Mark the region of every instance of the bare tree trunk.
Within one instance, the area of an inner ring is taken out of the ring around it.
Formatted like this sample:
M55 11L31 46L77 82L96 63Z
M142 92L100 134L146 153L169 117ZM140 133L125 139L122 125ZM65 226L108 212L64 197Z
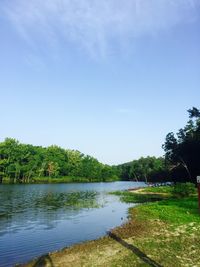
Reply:
M148 183L147 176L145 173L145 179L146 185Z
M134 171L133 173L134 177L136 181L137 183L138 181L138 179Z
M27 177L27 181L29 184L31 176L33 172L33 170L36 166L35 164L33 167L29 172Z
M190 180L192 180L192 178L189 170L186 163L184 162L183 158L179 157L182 163L182 165L186 170L188 174Z

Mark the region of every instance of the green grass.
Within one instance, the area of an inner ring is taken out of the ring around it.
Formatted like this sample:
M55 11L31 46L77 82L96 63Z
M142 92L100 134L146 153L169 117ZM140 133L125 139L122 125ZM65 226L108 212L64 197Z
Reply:
M164 222L172 224L176 226L179 225L192 222L200 222L200 217L198 209L198 200L196 196L194 197L190 197L182 199L170 199L164 200L154 203L150 203L147 205L143 205L139 207L140 218L144 220L154 219L158 219L163 221Z
M61 177L35 177L33 178L28 182L25 183L32 184L39 184L56 183L81 183L98 182L102 182L102 180L94 178L81 177L75 176L65 176ZM11 183L11 182L9 178L4 178L3 180L3 184L7 184ZM106 179L105 182L108 182L117 181L116 177L114 178Z
M120 196L121 200L129 203L132 202L134 203L140 200L142 204L130 209L129 213L132 222L136 221L150 229L150 232L138 238L134 238L130 239L129 244L131 242L142 251L144 252L163 266L167 266L169 267L174 266L174 262L176 262L176 266L199 266L200 258L200 239L199 235L200 227L200 213L198 207L198 201L197 194L184 198L176 197L173 194L173 187L158 187L154 188L145 188L142 192L139 198L139 193L133 192L115 192L115 194ZM124 257L113 260L113 266L145 266L144 263L134 261L134 255L130 253ZM152 196L156 198L156 194L160 197L160 201L153 201ZM147 195L143 193L147 191Z
M90 182L91 179L83 177L69 176L62 176L64 177L51 178L53 177L48 178L50 177L40 177L34 178L32 182L35 183L63 183L80 182ZM94 181L94 179L91 180Z
M141 193L137 193L126 191L120 191L111 193L120 196L121 201L128 203L147 203L147 205L141 205L136 208L139 212L140 219L145 220L151 220L158 219L164 222L172 224L177 225L183 224L191 222L200 222L200 214L198 208L198 201L197 194L189 197L185 198L176 197L172 195L173 187L167 187L152 187L143 189ZM148 194L149 192L153 194ZM145 191L147 194L144 194Z
M155 201L161 200L165 198L165 196L156 194L145 194L135 193L127 191L115 191L110 193L119 196L120 196L121 201L128 203L143 203Z
M73 182L77 183L84 182L82 183L97 182L102 182L102 180L101 179L93 178L82 177L74 176L62 176L64 177L53 178L49 177L51 178L46 177L34 178L34 182L37 183L69 183ZM115 179L110 178L109 180L108 177L105 181L105 182L109 182L116 181L116 177Z
M1 183L5 184L9 184L10 183L10 179L6 177L4 179L3 177L3 182Z

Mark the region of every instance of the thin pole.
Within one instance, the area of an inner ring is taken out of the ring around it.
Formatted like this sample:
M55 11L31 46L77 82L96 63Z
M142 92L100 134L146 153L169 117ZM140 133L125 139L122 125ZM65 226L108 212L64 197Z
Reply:
M200 183L197 184L198 192L198 197L199 209L199 213L200 211Z
M197 176L197 182L198 196L199 210L200 213L200 176Z

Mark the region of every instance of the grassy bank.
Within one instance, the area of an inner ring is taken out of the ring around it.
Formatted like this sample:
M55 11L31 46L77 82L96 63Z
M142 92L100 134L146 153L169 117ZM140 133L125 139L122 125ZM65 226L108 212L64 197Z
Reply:
M109 236L96 240L76 245L58 252L51 253L29 263L25 267L48 266L60 267L63 266L71 266L75 267L82 266L97 266L114 267L120 266L124 267L133 266L162 266L171 267L192 266L190 267L200 266L200 217L198 211L198 204L196 195L185 198L173 198L171 189L166 187L165 189L161 188L145 189L133 192L116 192L121 197L123 201L130 202L138 202L138 200L146 203L130 209L129 213L130 217L129 222L120 227L113 229ZM168 190L168 192L163 192L163 190ZM155 198L159 196L159 201Z
M108 179L110 178L103 180L92 178L83 177L73 176L63 176L61 177L37 177L33 178L29 181L26 181L22 184L42 184L55 183L53 184L60 183L82 183L99 182L109 182L116 181L120 180L116 177ZM10 179L6 178L3 179L3 184L8 184L13 183ZM17 182L13 182L16 184L17 184Z

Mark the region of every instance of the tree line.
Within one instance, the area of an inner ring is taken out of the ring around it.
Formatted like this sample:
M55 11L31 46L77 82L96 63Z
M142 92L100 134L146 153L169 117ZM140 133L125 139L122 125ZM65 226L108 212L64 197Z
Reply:
M76 150L67 150L54 145L47 147L35 146L28 144L23 144L16 140L11 138L7 138L2 142L0 144L0 183L2 183L4 179L13 183L25 183L34 182L35 178L45 177L50 178L57 178L66 176L71 177L82 177L87 178L88 181L98 181L117 180L118 178L115 169L108 165L103 164L93 157L86 155Z
M164 158L162 157L157 158L148 156L147 158L142 157L138 160L134 160L130 162L116 166L117 169L119 173L122 180L141 181L145 181L146 183L151 182L165 182L170 180L168 170L168 166L167 166Z
M200 177L200 110L195 107L187 111L188 113L189 119L185 126L182 128L175 134L171 132L166 135L165 141L162 147L165 153L164 157L157 158L153 157L140 158L131 162L116 166L120 174L121 179L126 180L130 180L152 182L163 182L167 181L180 182L191 182L196 183L196 178L199 174Z
M16 140L11 138L7 138L2 142L0 144L0 183L7 181L14 183L28 183L36 181L42 181L42 178L47 178L50 183L52 178L69 177L69 182L71 177L77 177L76 181L81 181L81 178L87 178L87 181L110 181L123 180L152 182L159 181L166 179L166 168L164 158L148 157L137 160L117 166L111 166L101 163L96 159L90 156L84 154L76 150L67 150L54 145L47 147L35 146L28 144L23 144Z
M167 134L163 147L165 153L164 157L142 157L137 160L115 166L111 166L101 163L96 159L90 156L84 154L76 150L68 150L54 145L46 148L39 146L35 146L28 144L22 144L17 140L10 138L6 138L0 145L0 184L5 180L12 182L25 183L33 182L41 177L53 178L66 177L78 177L87 178L87 181L103 181L126 180L151 182L184 181L196 182L196 176L200 174L200 110L194 107L188 110L189 119L185 127L180 129L176 134L171 132Z

